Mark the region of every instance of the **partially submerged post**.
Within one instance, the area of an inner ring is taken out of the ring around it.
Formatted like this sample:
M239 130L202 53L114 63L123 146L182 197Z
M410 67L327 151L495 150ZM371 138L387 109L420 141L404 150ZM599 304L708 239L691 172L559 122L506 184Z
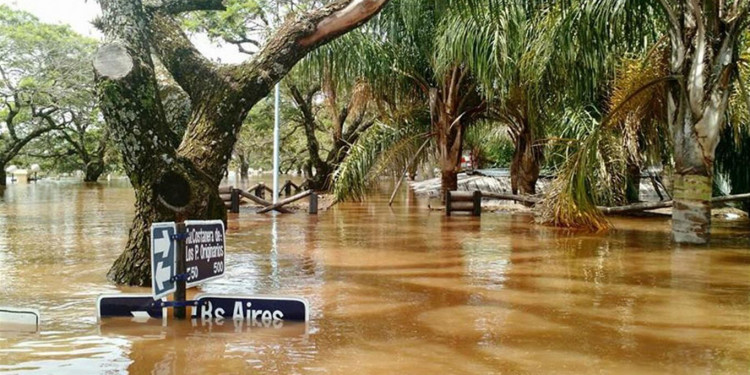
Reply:
M240 189L233 188L231 191L231 201L230 212L233 213L239 213L240 199Z
M265 192L266 188L264 183L261 183L255 186L254 192L255 196L262 199L265 199Z
M317 215L318 211L318 196L316 193L312 192L309 199L309 204L308 213L311 215Z

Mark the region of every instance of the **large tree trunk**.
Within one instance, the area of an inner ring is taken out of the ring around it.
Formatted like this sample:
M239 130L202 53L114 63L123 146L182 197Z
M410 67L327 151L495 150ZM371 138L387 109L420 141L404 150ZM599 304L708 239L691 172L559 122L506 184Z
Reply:
M149 228L151 223L161 221L181 221L187 219L226 219L226 211L218 193L218 186L224 174L243 120L254 104L268 94L272 86L288 72L306 53L361 24L380 11L389 0L340 0L286 22L252 61L238 66L216 67L198 53L169 14L186 11L224 9L221 1L183 1L157 2L145 10L140 0L99 0L102 8L106 42L97 53L94 65L102 110L122 155L126 172L135 190L136 198L136 212L126 248L109 271L109 278L118 283L136 285L149 285ZM175 79L190 97L192 104L192 114L184 137L178 149L174 149L172 134L160 100L150 54L153 48Z
M437 121L433 125L437 132L438 161L441 171L441 195L444 197L447 191L454 191L458 189L458 175L461 165L461 157L463 142L463 128L461 124L457 124L457 126L451 126L453 118L447 113L440 113Z
M125 250L115 262L107 274L109 278L119 284L138 285L150 285L150 227L152 223L166 221L182 221L186 219L221 219L226 221L226 209L218 193L217 183L195 173L188 180L176 173L172 169L158 170L147 179L155 183L155 185L136 188L136 195L135 216L132 223ZM189 164L184 170L190 169Z
M243 158L240 163L240 179L243 180L247 180L249 177L249 163Z
M93 161L89 161L85 166L84 177L84 182L97 182L99 178L104 171L104 165L102 160L98 159Z
M689 244L706 244L710 238L713 162L715 147L708 144L702 145L694 130L686 134L679 128L675 133L675 172L673 178L673 197L672 232L675 242ZM682 116L688 129L694 129L699 126L693 121L691 111L686 107L682 107L688 110ZM717 114L707 113L703 116L713 117ZM711 112L708 107L705 112Z
M676 243L704 244L709 241L710 235L712 178L715 153L721 128L724 124L725 113L734 76L734 69L738 56L737 46L747 15L747 9L743 7L732 10L722 9L724 5L695 0L687 2L679 8L674 8L667 2L662 2L669 17L672 52L670 60L671 74L681 77L681 82L673 82L668 93L668 120L673 133L675 157L674 190L674 203L672 221L672 234Z
M306 144L309 158L309 173L307 177L307 188L318 191L328 190L330 186L330 177L333 172L334 167L323 160L320 156L320 147L319 142L315 133L316 127L316 120L312 106L313 97L319 90L318 86L312 87L303 95L295 84L289 84L288 87L293 99L301 113L306 140ZM315 174L311 173L314 166ZM337 147L334 141L333 149Z
M445 103L445 99L438 89L432 88L429 92L430 107L432 128L436 138L437 154L437 159L441 172L441 197L444 199L448 191L454 191L458 189L458 174L460 170L463 142L463 125L460 118L450 110L453 108Z
M7 182L6 183L7 177L7 175L5 169L6 168L5 164L0 164L0 186L6 186Z
M125 169L135 190L136 200L136 211L126 248L113 265L108 274L109 278L117 283L135 285L146 285L150 283L149 228L152 222L207 218L226 218L226 213L218 193L218 181L222 171L214 171L213 177L201 171L191 159L190 153L177 154L173 147L169 126L158 98L158 89L145 33L139 27L139 20L146 19L139 1L100 0L107 27L105 31L108 40L97 52L94 64L102 110L122 155ZM199 131L203 122L196 121L194 128ZM217 147L217 152L232 152Z
M511 178L511 189L513 194L530 195L536 194L536 185L540 171L540 166L542 155L540 148L534 144L535 139L531 127L523 119L520 125L519 134L514 135L515 144L515 148L510 170Z

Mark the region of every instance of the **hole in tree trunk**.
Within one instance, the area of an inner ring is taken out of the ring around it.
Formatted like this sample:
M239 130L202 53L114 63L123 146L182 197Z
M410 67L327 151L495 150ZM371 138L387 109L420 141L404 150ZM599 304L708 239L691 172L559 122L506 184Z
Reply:
M156 190L159 198L172 209L176 211L183 209L190 203L191 191L189 183L184 177L174 172L169 171L162 175L157 182Z

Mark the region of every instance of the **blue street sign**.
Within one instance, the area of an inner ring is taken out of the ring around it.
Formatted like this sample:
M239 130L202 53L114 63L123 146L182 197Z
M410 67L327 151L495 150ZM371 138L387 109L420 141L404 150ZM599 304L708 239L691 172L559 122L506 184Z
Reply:
M163 314L162 306L155 305L153 295L133 294L131 295L103 295L98 298L97 303L97 315L99 319L111 317L132 317L137 319L162 318Z
M172 280L176 272L176 243L171 237L176 234L176 224L173 222L165 223L153 223L151 229L151 259L152 281L153 299L159 299L176 291L176 283Z
M193 309L192 318L205 320L222 319L244 320L255 322L267 322L292 321L305 322L309 320L309 313L308 304L305 299L293 297L242 296L229 296L206 294L200 294L195 297L199 306Z
M224 223L220 220L198 221L191 221L185 221L186 233L187 237L185 241L185 259L187 279L187 288L196 286L206 281L223 277L225 268L224 257L226 247L225 244L225 232Z

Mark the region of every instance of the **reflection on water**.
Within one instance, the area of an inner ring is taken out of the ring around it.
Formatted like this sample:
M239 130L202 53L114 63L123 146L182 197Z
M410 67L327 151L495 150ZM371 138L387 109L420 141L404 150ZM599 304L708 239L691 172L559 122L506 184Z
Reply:
M345 204L318 215L255 215L246 208L238 215L230 215L226 277L190 291L230 294L281 294L301 296L309 299L312 319L306 326L287 324L277 330L234 322L134 322L120 318L97 324L94 309L97 294L120 292L150 293L150 289L112 286L104 275L124 244L133 207L132 191L123 183L88 185L45 183L9 186L0 197L0 305L36 307L43 313L41 333L0 333L0 372L49 374L114 373L175 373L368 374L617 373L621 374L710 373L748 373L750 365L750 230L747 222L717 224L711 248L671 248L667 219L616 220L617 231L606 235L577 234L533 225L531 217L485 214L481 219L469 217L446 218L439 212L428 212L412 194L404 193L404 203L390 208L380 198L360 204Z

